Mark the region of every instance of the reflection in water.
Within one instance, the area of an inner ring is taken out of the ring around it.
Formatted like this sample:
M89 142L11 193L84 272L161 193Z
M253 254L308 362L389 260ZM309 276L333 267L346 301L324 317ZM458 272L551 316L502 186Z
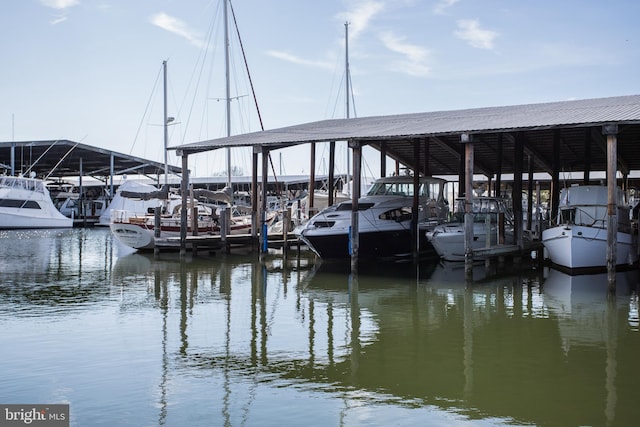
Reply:
M606 299L607 276L570 276L552 269L519 269L513 265L474 265L473 282L466 281L463 264L399 265L395 266L361 265L357 275L349 274L348 265L266 257L265 263L250 255L186 256L175 254L116 256L108 232L74 230L21 238L8 256L17 262L2 263L3 280L0 289L0 326L9 332L0 341L6 368L0 375L0 382L12 395L0 391L0 401L50 399L45 382L26 379L23 353L33 350L20 334L38 327L53 314L65 328L48 330L54 339L65 340L57 355L45 357L34 350L28 365L51 367L51 372L64 371L58 380L81 426L97 413L111 425L197 425L214 419L225 425L268 424L373 425L630 425L640 416L636 401L638 340L638 271L618 273L618 293L615 299ZM138 414L135 422L114 418L114 407ZM18 261L19 255L38 258L35 264ZM86 401L108 402L102 412ZM9 343L22 349L22 353L8 353ZM79 378L90 371L92 386ZM99 348L85 355L79 349ZM7 244L8 238L0 236L0 244Z

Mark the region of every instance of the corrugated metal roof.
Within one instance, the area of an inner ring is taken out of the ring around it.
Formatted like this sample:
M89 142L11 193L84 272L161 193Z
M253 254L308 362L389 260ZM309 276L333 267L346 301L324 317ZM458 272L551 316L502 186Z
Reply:
M304 143L355 139L364 140L376 140L423 137L467 133L503 132L554 127L583 126L611 123L640 123L640 95L521 105L420 113L345 119L326 120L270 130L192 143L170 148L191 152L206 151L225 147L248 146L283 146Z
M476 143L476 172L489 174L497 172L496 156L498 141L506 136L506 158L508 159L509 142L517 132L523 135L526 142L526 152L534 158L534 168L537 172L550 170L554 133L558 133L563 146L563 161L572 163L566 167L576 168L577 163L589 161L592 170L601 170L605 160L599 153L584 155L584 142L587 137L596 144L602 144L601 126L605 124L618 124L626 130L621 131L622 154L631 157L626 160L633 169L640 169L640 153L635 147L640 129L640 95L521 105L343 119L326 120L270 130L192 143L170 148L189 154L228 147L255 146L273 149L313 142L357 140L379 149L384 144L388 155L406 164L413 164L413 143L426 140L430 144L428 160L421 152L422 171L432 174L450 174L459 171L459 158L462 154L460 146L460 133L471 133L480 144ZM501 165L503 173L510 173L512 169L508 161Z

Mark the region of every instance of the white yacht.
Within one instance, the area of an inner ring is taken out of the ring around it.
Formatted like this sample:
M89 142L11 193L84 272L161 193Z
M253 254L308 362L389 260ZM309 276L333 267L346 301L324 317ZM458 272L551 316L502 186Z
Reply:
M30 178L20 176L16 177L10 176L0 176L0 229L29 229L52 228L69 228L73 226L73 220L66 217L56 209L44 181L36 178L32 174Z
M393 176L377 179L367 193L358 200L359 248L359 257L363 258L392 260L411 256L412 251L411 228L414 188L414 178L410 176ZM296 229L295 233L320 257L326 259L350 258L350 241L352 206L351 201L344 201L325 209L314 216L303 226ZM432 226L445 220L450 212L445 197L445 180L429 177L421 177L419 181L419 204L418 221L421 227ZM423 255L434 252L424 237L424 231L418 231L419 247Z
M555 265L570 269L606 268L607 251L607 216L608 190L607 186L595 185L571 186L560 190L560 204L557 220L557 226L542 231L542 241L549 259ZM624 193L618 187L618 197L617 216L618 222L616 256L616 265L623 265L635 264L638 260L637 241L637 234L632 232L629 212L630 208L624 201Z

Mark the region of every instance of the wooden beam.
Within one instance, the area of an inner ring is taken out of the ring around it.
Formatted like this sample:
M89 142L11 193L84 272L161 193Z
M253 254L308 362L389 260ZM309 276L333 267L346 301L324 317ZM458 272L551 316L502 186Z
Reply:
M607 179L608 195L607 218L607 249L606 258L607 264L608 286L609 293L615 295L616 289L617 237L618 226L617 209L617 180L616 176L617 172L616 167L617 163L617 141L618 125L604 125L602 131L607 139Z
M451 145L446 141L439 137L434 137L430 140L454 156L458 159L464 159L463 152L459 150ZM487 176L492 176L491 168L490 168L474 160L474 173L478 173Z
M592 128L591 133L592 141L601 149L604 154L608 153L608 141L596 128ZM629 174L630 169L626 162L620 158L617 158L616 162L617 168L622 174Z

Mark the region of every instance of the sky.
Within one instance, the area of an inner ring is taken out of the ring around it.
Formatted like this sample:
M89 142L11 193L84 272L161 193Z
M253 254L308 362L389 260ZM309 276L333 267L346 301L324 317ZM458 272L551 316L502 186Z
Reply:
M346 116L345 75L345 27L348 22L349 67L351 79L350 118L640 94L640 28L637 24L640 8L638 0L518 0L231 0L229 10L229 56L231 135ZM174 118L169 128L169 147L226 136L223 0L5 0L0 20L3 36L2 65L0 69L0 141L19 141L64 139L157 161L164 162L162 62L167 61L167 115ZM272 152L276 173L309 174L309 145ZM222 175L227 168L223 150L188 157L193 177ZM250 149L232 152L232 167L251 174ZM374 177L379 173L379 155L365 150L364 172ZM316 156L316 173L327 173L328 146L319 144ZM346 173L347 149L338 144L336 172ZM170 150L169 162L180 167L180 159Z

